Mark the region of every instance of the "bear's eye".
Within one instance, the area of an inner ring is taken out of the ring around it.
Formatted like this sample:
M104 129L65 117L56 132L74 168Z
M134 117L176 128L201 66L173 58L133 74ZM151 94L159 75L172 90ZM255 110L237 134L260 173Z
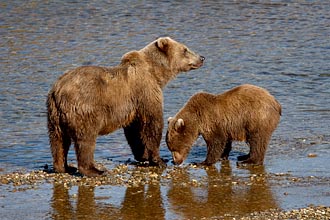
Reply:
M186 48L184 48L184 54L187 54L188 53L188 49Z

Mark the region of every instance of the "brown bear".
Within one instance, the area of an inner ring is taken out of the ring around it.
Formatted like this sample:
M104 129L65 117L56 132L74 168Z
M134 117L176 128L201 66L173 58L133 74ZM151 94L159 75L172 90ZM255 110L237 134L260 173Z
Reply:
M207 144L207 155L205 160L201 165L210 165L215 163L221 159L227 159L231 150L232 141L246 141L250 148L249 154L237 157L241 164L254 164L259 165L263 164L266 149L273 132L276 128L280 120L281 110L281 105L269 92L262 88L253 85L245 84L232 89L222 94L216 95L202 92L195 94L175 116L168 119L168 129L166 135L166 142L169 149L172 153L174 164L181 164L186 158L194 142L200 134Z
M127 140L137 161L147 161L151 165L165 165L159 154L159 148L162 135L163 123L163 97L162 90L171 79L175 78L178 73L187 71L201 67L205 58L195 53L182 44L168 37L164 37L156 40L140 50L129 52L123 56L119 66L111 67L83 66L67 72L59 78L50 91L47 98L48 122L48 129L54 168L55 172L69 172L73 170L67 164L67 153L73 140L77 158L79 173L88 176L95 176L100 175L104 172L96 168L94 162L94 152L97 136L108 134L122 127Z

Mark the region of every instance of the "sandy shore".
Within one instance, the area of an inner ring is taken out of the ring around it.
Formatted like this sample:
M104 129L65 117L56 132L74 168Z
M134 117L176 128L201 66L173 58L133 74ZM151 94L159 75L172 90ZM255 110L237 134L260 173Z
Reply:
M49 170L44 170L28 172L18 172L3 174L0 175L0 184L1 188L17 192L23 192L30 189L36 188L42 184L48 183L57 184L61 184L66 188L70 188L73 186L80 186L84 185L91 186L98 186L107 185L131 187L148 184L167 184L171 181L176 180L187 186L198 187L203 185L205 181L196 179L182 180L180 178L176 173L181 172L174 168L170 169L165 172L157 168L136 167L132 168L127 165L119 165L108 171L106 175L101 177L91 178L83 177L78 174L71 175L67 174L59 174L53 173ZM237 216L229 214L224 216L217 216L209 219L297 219L330 219L330 207L320 205L318 206L310 206L292 210L270 209L270 210L254 212L244 216ZM306 178L308 179L293 177L286 174L268 174L266 175L257 175L249 177L261 182L264 179L270 180L274 182L276 181L280 183L284 181L289 182L292 184L314 184L310 182L317 184L325 184L329 179L320 179ZM230 180L232 185L240 185L249 184L249 181L243 180ZM189 167L186 169L194 169L193 167Z

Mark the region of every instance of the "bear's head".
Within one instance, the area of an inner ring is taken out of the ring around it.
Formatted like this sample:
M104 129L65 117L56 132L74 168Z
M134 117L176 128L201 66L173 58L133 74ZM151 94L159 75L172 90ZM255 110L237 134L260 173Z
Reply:
M171 68L177 71L178 72L185 72L191 70L200 68L203 64L205 57L201 56L196 53L192 51L186 46L174 40L169 37L164 37L162 38L158 38L155 42L156 47L162 52L165 54L168 59L169 63L171 64Z
M194 126L187 121L187 125L185 122L182 118L170 117L168 120L168 129L166 135L166 142L169 149L172 153L173 161L173 163L178 165L182 163L186 158L194 142L197 138L198 137L198 133L197 126Z

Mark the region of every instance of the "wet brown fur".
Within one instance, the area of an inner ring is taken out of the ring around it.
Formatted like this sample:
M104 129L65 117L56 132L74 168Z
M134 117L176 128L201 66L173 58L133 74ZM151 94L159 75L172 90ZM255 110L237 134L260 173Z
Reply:
M83 66L67 72L60 77L49 92L47 99L48 121L48 128L54 168L55 172L70 172L71 168L67 164L67 155L72 141L74 143L78 164L78 168L81 173L88 176L98 176L104 172L97 169L94 164L94 152L97 136L108 134L120 128L124 128L125 135L136 160L141 161L148 161L162 166L163 162L159 155L159 147L162 134L163 122L163 101L162 90L166 84L180 72L198 68L202 65L204 58L189 50L186 46L167 37L160 38L138 51L129 52L123 56L120 65L112 67Z
M203 164L208 165L214 164L221 159L228 159L231 148L232 141L243 141L247 142L250 148L250 154L238 157L238 160L244 163L261 165L263 164L265 153L273 132L276 128L280 120L281 110L281 106L277 100L264 89L253 85L245 84L232 89L220 95L215 95L207 93L198 93L191 97L185 105L174 117L169 119L168 130L166 136L166 141L169 148L172 153L174 162L179 165L186 157L193 143L201 134L207 145L207 156Z

